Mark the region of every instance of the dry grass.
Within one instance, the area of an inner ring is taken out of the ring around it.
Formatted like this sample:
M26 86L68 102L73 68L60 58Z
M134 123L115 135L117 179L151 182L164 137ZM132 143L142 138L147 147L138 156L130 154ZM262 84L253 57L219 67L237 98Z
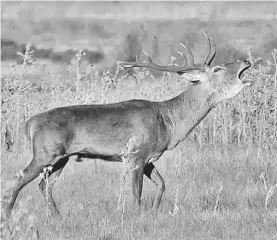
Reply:
M242 93L234 100L220 105L197 127L188 139L174 150L164 154L157 166L166 182L167 189L157 218L149 211L154 198L154 188L149 181L145 179L141 213L134 212L130 203L130 186L124 176L123 164L96 162L92 160L85 160L82 164L71 161L66 167L54 190L54 196L65 220L59 222L47 217L47 208L36 187L37 181L30 184L21 192L15 207L9 233L12 239L92 239L257 239L275 239L277 230L276 185L277 168L276 157L276 108L277 104L276 75L267 74L268 69L262 66L251 71L250 75L256 78L256 84ZM55 107L76 104L107 103L136 98L155 100L163 100L175 96L187 86L181 79L175 79L175 75L165 74L156 80L150 72L138 70L133 74L137 78L118 75L120 68L115 75L107 71L101 75L94 69L84 76L80 76L79 67L79 54L73 66L58 66L56 73L49 74L46 66L37 75L31 72L32 68L39 68L39 63L32 65L24 60L23 69L19 74L16 66L11 66L2 77L2 125L1 129L2 141L2 173L1 184L3 189L10 178L31 160L30 144L23 135L23 123L32 115ZM273 56L271 68L276 68L276 50ZM38 81L29 81L33 77L38 77ZM31 51L28 60L32 59Z

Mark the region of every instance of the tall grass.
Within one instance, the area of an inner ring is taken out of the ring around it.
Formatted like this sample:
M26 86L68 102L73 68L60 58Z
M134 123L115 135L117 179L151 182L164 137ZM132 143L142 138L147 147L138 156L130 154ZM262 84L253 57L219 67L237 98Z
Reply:
M42 198L28 200L24 206L20 203L21 194L15 209L13 221L7 234L12 239L21 239L31 233L33 238L52 239L157 239L188 239L211 238L234 239L272 239L276 234L276 204L277 199L276 188L277 165L274 157L276 153L277 132L276 117L277 95L276 50L274 50L267 66L259 66L249 51L249 59L255 66L248 75L256 79L256 83L250 88L246 89L237 97L231 101L220 104L193 132L188 139L175 150L165 154L157 165L165 177L168 186L157 220L147 210L138 216L131 211L126 188L126 176L132 169L113 171L106 170L108 164L96 163L97 171L92 175L90 163L83 163L87 167L82 170L71 164L72 172L65 175L70 178L64 181L63 186L58 186L58 201L63 207L65 220L56 226L51 219L44 221L46 214L40 211L36 214L28 202L32 201L38 208L44 205ZM11 64L9 74L2 75L2 113L1 118L2 176L1 181L2 189L11 176L30 161L30 144L23 135L23 123L32 115L55 107L80 104L107 103L137 98L159 101L171 98L185 89L186 84L174 75L167 73L155 78L151 72L135 69L132 76L126 75L120 67L114 74L107 70L100 74L95 67L83 75L80 70L82 51L77 54L71 66L58 66L57 74L48 74L46 70L40 72L38 77L40 81L34 82L28 81L32 74L31 69L39 66L39 62L27 61L32 59L32 52L22 53L23 61L22 70L19 74L16 66ZM149 191L152 187L147 183L142 207L149 211L153 198ZM128 161L128 154L132 154L132 142L122 154ZM37 223L33 222L32 214L38 218ZM85 188L89 186L90 195ZM267 72L274 72L273 76ZM23 216L29 220L22 220Z

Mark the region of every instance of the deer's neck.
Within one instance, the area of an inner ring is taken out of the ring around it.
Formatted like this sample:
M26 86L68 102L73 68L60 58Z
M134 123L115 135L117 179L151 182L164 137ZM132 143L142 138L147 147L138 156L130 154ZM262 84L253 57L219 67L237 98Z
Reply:
M185 91L178 96L170 100L166 101L161 104L161 113L166 121L170 123L169 128L171 136L170 137L171 140L168 149L174 148L180 142L184 140L188 135L205 117L215 105L215 94L202 88L201 86L195 85L190 87Z

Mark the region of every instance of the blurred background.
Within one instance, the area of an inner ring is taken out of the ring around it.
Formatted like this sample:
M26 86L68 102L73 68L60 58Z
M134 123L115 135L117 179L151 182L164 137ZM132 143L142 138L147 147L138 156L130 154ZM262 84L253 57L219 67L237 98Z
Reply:
M35 50L34 57L40 59L49 60L56 63L69 64L78 50L85 49L87 53L85 57L87 64L96 64L100 68L106 68L115 70L115 64L117 60L132 60L144 50L149 53L156 62L166 64L170 62L170 57L175 55L178 63L179 57L176 52L180 50L179 41L189 46L195 55L196 61L200 61L204 57L206 46L205 40L201 32L205 31L216 40L218 52L215 62L231 61L246 56L246 52L251 48L253 54L264 59L269 59L273 49L277 47L277 2L228 2L224 1L210 2L81 2L74 1L68 2L61 1L57 2L36 2L14 1L12 2L2 2L1 17L2 28L1 45L1 55L2 61L15 61L19 63L23 59L15 53L19 51L24 52L25 44L30 42Z

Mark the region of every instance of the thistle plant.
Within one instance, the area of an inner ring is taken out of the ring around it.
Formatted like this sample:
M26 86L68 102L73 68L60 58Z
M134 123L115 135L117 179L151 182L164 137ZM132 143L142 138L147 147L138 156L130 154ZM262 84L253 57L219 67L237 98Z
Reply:
M127 180L126 178L129 173L138 169L138 166L134 166L132 163L132 155L137 153L138 151L139 150L135 150L138 142L138 137L133 137L128 140L128 141L125 149L122 149L120 156L122 158L123 168L120 175L120 192L118 201L118 205L117 209L119 210L122 209L122 225L124 222L124 217L126 201L126 190Z
M48 192L49 186L49 176L53 169L53 167L51 166L47 166L49 167L44 167L42 173L41 171L39 178L40 176L41 180L44 180L45 181L45 185L46 189L45 188L46 195L47 209L46 214L48 218L49 209L48 204L49 206L48 202L49 198Z
M33 57L34 50L31 50L31 45L32 47L31 43L27 43L26 45L26 49L25 53L23 53L19 51L18 50L17 55L21 56L23 60L22 66L23 68L23 73L24 75L27 71L27 67L28 65L32 65L35 61L35 59Z
M173 216L177 214L178 213L180 209L179 205L179 201L180 183L179 181L180 175L181 162L184 158L184 155L182 151L179 149L178 159L176 164L174 174L175 172L176 180L177 180L175 194L174 200L174 204L173 211L171 212L168 213Z
M75 56L76 60L76 67L77 81L76 86L77 86L76 90L77 94L79 93L80 83L81 80L83 76L81 75L80 68L83 57L84 55L85 57L86 53L84 49L80 49L76 54Z

